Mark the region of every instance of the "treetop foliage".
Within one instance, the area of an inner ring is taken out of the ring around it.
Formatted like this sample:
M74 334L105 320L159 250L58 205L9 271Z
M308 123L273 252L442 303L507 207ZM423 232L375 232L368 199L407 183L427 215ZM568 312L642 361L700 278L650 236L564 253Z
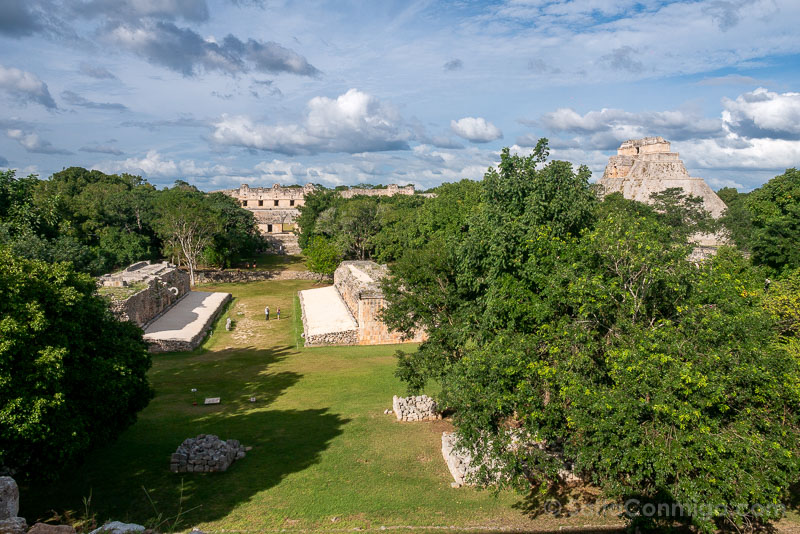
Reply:
M461 221L422 236L420 247L406 250L390 267L392 275L383 286L389 304L383 318L391 327L407 333L422 326L430 336L414 353L399 353L398 375L415 392L434 380L442 387L438 400L452 411L459 435L480 469L475 479L482 484L546 489L559 486L565 465L613 498L637 498L643 503L722 504L711 516L689 512L679 517L636 517L635 524L647 527L687 521L703 530L775 519L776 509L760 517L739 510L779 502L800 473L800 359L786 339L797 319L789 281L765 289L764 273L731 248L722 248L710 262L688 262L691 234L710 228L708 217L694 199L674 190L661 193L651 207L610 194L600 203L588 183L588 171L562 162L548 162L545 141L528 157L502 152L499 168L489 170L465 209Z

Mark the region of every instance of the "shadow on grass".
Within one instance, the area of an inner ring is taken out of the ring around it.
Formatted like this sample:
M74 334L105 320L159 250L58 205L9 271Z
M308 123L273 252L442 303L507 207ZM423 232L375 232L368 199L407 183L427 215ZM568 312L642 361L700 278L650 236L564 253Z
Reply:
M169 456L185 437L194 436L196 432L174 433L174 438L156 443L151 442L153 435L125 435L120 442L98 453L80 468L72 469L57 483L49 487L24 488L21 500L23 514L32 522L54 516L52 511L79 518L83 510L82 498L92 494L92 508L99 524L108 519L146 524L158 515L173 516L181 509L188 512L183 518L183 526L220 519L258 494L278 485L288 475L303 471L317 464L333 439L341 434L349 420L324 409L306 410L268 410L229 415L218 421L204 421L203 432L240 440L245 445L253 447L246 457L235 462L225 473L169 473Z
M118 520L145 524L160 514L166 517L188 510L184 525L220 519L261 492L269 490L289 475L303 471L317 464L332 441L349 421L325 409L293 410L270 409L276 399L302 379L302 374L289 371L274 371L272 366L286 357L291 347L279 347L272 349L231 349L209 352L157 355L161 359L150 374L157 395L139 415L139 421L113 443L92 451L82 464L69 467L56 483L30 485L21 488L22 512L30 523L55 515L78 517L84 516L83 499L91 495L91 511L100 523L106 520ZM237 461L224 473L170 473L169 457L184 439L201 433L218 435L222 439L238 439L243 445L253 447L246 457ZM222 404L204 406L203 397L221 397Z

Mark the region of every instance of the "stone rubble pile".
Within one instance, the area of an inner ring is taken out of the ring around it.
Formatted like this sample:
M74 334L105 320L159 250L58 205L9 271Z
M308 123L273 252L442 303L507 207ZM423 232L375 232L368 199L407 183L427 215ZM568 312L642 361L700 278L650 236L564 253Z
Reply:
M393 411L396 415L397 419L401 421L422 421L442 419L437 403L431 398L426 395L403 397L399 397L395 395L393 398Z
M246 451L250 449L245 447L237 440L231 439L225 441L214 435L199 434L196 438L187 438L171 456L170 467L171 472L213 472L226 471L234 461L245 457Z
M7 534L24 534L27 530L27 524L25 519L17 516L19 509L19 489L13 477L3 476L0 479L0 533Z

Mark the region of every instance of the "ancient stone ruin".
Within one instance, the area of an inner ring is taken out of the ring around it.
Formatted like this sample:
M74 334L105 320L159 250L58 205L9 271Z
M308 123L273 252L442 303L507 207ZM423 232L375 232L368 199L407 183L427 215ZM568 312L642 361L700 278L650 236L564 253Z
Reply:
M187 438L170 457L170 470L175 473L182 472L217 472L226 471L235 460L244 458L248 449L234 439L222 440L215 435L200 434L195 438Z
M443 457L454 480L453 486L470 485L474 484L473 477L478 473L480 466L474 463L472 455L466 450L458 445L458 438L456 432L442 432L442 451ZM522 439L516 431L512 435L512 448L525 447L542 451L550 457L563 460L561 452L541 441L532 441L528 439ZM581 480L574 472L572 465L565 462L559 470L558 476L563 483L575 483ZM489 460L489 464L483 464L490 466L490 472L501 466L496 460ZM499 473L495 473L495 479L499 480Z
M229 293L191 291L189 277L186 272L167 262L151 264L148 260L134 264L119 272L104 275L98 278L98 293L109 299L111 310L119 320L134 322L144 330L144 338L151 352L189 351L200 345L208 332L214 320L231 297Z
M670 143L661 137L647 137L623 142L615 155L610 157L602 178L598 182L602 187L602 194L621 193L625 198L645 203L652 203L651 194L663 191L670 188L679 188L686 194L702 198L704 208L715 218L722 216L726 208L724 203L702 178L691 177L677 152L671 152ZM698 234L691 239L702 249L700 255L711 253L719 246L725 243L725 237L719 234Z
M121 271L104 275L98 278L98 282L101 287L99 293L108 297L111 301L111 310L120 320L133 322L142 328L168 309L190 291L189 275L168 262L152 264L147 260L133 264Z
M387 305L380 286L381 280L388 275L387 267L371 261L346 261L341 263L334 273L334 285L322 288L299 291L304 329L305 346L338 345L366 345L389 344L408 342L419 342L425 339L425 332L419 331L410 339L403 339L401 332L392 332L380 318L380 312Z
M19 511L19 490L15 480L11 477L3 476L0 479L0 533L7 534L24 534L27 530L27 524L25 519L17 515Z
M471 455L466 452L461 450L456 447L457 441L457 434L453 432L442 432L442 453L447 466L454 480L454 486L459 486L467 484L467 479L475 474L477 468L471 465L472 461Z
M426 395L403 397L399 397L395 395L393 398L393 411L397 418L397 420L409 422L414 421L425 421L442 419L437 403L431 398Z
M300 250L295 231L295 222L299 214L299 207L304 206L305 196L317 191L313 183L302 186L282 186L276 183L269 187L251 187L247 184L242 184L239 188L218 191L237 200L241 206L253 212L260 232L271 245L274 252L293 254L300 254ZM384 188L361 188L353 187L337 192L343 198L351 198L358 195L375 196L414 195L416 191L413 185L400 186L392 184ZM433 194L424 194L425 197Z

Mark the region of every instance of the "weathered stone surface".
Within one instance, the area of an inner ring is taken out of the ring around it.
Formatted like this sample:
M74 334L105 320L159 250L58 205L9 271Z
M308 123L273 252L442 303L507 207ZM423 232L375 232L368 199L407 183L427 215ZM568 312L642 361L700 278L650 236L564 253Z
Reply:
M295 186L284 187L277 183L270 187L251 187L247 184L242 184L239 188L217 191L237 199L242 207L252 211L260 231L278 252L292 254L299 254L300 250L297 244L297 237L293 232L295 228L295 221L299 215L298 208L304 205L305 196L314 192L317 188L312 184L307 184L303 187ZM372 189L362 188L352 188L338 192L342 198L351 198L356 195L377 196L415 195L414 185L400 186L393 184L383 188ZM423 196L433 196L431 193Z
M175 472L211 472L226 471L235 460L244 458L246 454L246 448L238 440L232 439L225 441L214 435L199 434L196 438L187 438L170 457L170 471Z
M75 528L69 525L52 525L44 523L37 523L32 526L28 532L28 534L75 534L76 532Z
M145 527L141 525L130 523L125 523L117 521L111 521L96 529L90 532L90 534L130 534L144 531Z
M192 350L201 344L219 313L224 309L225 304L232 299L229 293L192 291L179 302L164 314L146 327L144 339L148 344L150 352L187 351Z
M110 294L112 312L121 320L131 321L139 326L144 327L162 314L190 291L190 283L188 274L175 266L166 262L154 264L147 262L139 262L128 267L122 271L101 276L98 280L99 284L105 288L143 287L137 292L127 296L124 292L117 294Z
M669 188L679 188L689 195L697 196L703 198L703 207L715 218L722 216L726 208L724 203L702 178L691 177L677 153L670 151L670 143L660 136L624 141L618 150L618 154L610 157L603 176L598 182L602 187L602 194L621 193L625 198L645 203L652 203L651 194L663 191ZM697 244L702 256L707 255L726 242L725 236L721 234L699 234L692 237L693 242Z
M423 331L418 331L410 338L404 338L401 332L390 331L380 317L381 312L387 305L381 289L381 282L388 274L387 266L370 261L346 261L341 263L334 273L334 286L307 290L299 292L303 317L305 346L341 344L353 344L372 345L422 341L427 337ZM308 295L310 304L319 295L332 289L336 291L341 310L332 308L316 309L310 305L306 307L304 295ZM315 333L314 325L326 324L333 313L342 319L340 328Z
M272 280L319 280L320 276L309 271L289 271L249 270L229 269L227 270L201 270L195 271L195 276L197 284L210 283L239 283Z
M434 400L426 395L403 397L399 397L395 395L393 398L393 411L396 416L397 420L410 422L415 421L425 421L442 419L442 417L437 404Z
M15 480L11 477L3 476L0 479L0 520L16 518L19 510L19 490Z
M0 519L0 534L25 534L27 528L27 524L24 518L18 517L12 517L14 518Z

